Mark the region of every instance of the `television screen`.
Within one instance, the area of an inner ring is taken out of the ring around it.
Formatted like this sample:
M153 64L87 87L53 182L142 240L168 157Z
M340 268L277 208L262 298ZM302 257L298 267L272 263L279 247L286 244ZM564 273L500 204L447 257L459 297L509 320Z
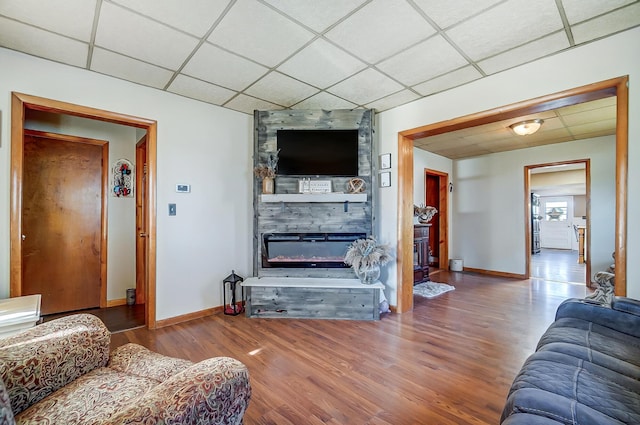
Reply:
M301 175L358 176L358 130L277 130L277 146L280 151L277 172L281 175Z

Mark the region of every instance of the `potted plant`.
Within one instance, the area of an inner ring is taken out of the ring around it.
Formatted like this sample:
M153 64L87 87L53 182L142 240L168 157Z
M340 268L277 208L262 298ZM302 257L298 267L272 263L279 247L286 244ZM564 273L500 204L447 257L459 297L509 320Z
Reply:
M365 284L371 284L377 281L380 275L380 267L390 261L391 257L389 247L385 245L378 244L374 237L370 237L365 239L359 239L351 243L347 250L344 260L345 264L350 265L361 282Z
M426 206L422 203L421 206L414 205L414 216L418 218L419 223L424 224L428 224L438 211L435 207L431 206Z
M275 190L274 179L275 179L277 167L279 150L274 153L269 154L268 158L266 163L259 165L254 168L254 173L257 177L262 179L262 194L273 194Z

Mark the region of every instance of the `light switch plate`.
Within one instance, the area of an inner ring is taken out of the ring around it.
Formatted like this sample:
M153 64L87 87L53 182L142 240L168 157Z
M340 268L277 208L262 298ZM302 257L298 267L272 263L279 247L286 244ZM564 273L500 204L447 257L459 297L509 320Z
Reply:
M176 216L177 211L175 203L169 203L168 206L169 216Z

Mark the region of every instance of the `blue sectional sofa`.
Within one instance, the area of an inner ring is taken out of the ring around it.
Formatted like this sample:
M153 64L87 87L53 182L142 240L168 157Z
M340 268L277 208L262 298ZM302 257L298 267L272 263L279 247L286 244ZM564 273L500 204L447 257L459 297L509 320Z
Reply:
M558 308L555 321L541 337L535 353L528 358L512 384L501 419L501 425L545 425L566 424L583 425L640 424L640 301L622 297L615 297L610 305L597 303L591 300L571 299L564 301Z

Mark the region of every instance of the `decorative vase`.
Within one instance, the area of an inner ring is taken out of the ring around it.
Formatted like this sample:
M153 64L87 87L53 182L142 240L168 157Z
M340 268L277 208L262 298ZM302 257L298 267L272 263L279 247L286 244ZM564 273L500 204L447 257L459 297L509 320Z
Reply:
M270 177L264 177L262 181L262 193L265 194L273 194L274 192L274 186L275 186L274 182L274 178Z
M357 271L354 270L357 276L363 284L371 284L375 283L378 279L380 275L380 265L375 265L368 268L361 269Z

